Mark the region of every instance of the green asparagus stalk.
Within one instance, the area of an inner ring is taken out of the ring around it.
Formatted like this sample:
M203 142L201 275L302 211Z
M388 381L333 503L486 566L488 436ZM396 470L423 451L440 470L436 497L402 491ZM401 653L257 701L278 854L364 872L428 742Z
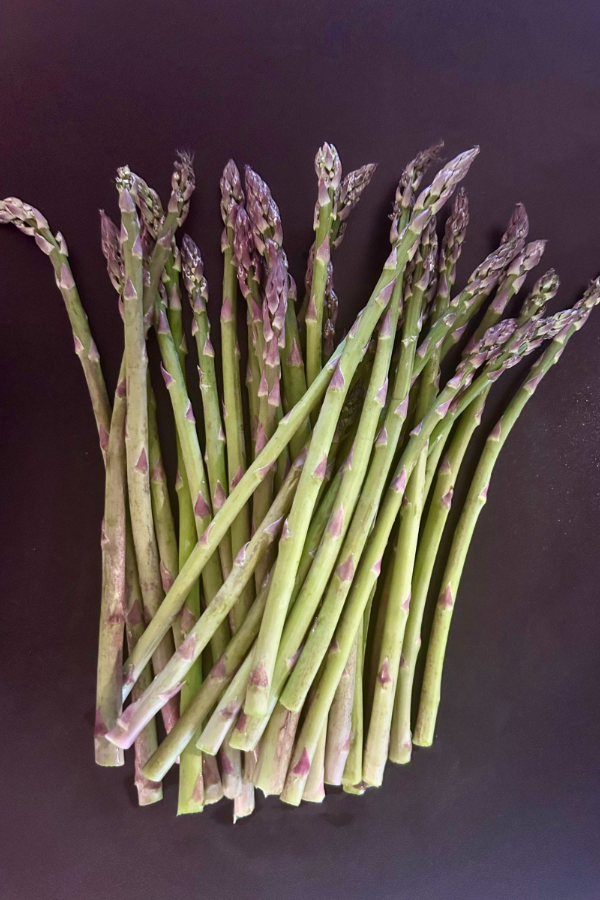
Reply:
M104 517L102 530L103 583L100 619L96 698L96 715L94 732L95 758L97 764L107 766L118 766L124 763L123 751L108 742L105 735L114 725L122 710L121 698L123 638L126 593L126 492L125 447L126 386L123 378L117 387L106 456L106 476Z
M354 792L355 787L362 782L364 715L363 675L364 671L365 649L365 634L368 630L366 611L357 633L357 650L354 689L351 717L351 728L349 749L342 775L342 784L346 792Z
M68 251L66 243L60 233L53 234L45 217L35 208L13 196L0 201L0 224L12 224L25 234L33 236L37 245L49 258L54 270L56 282L62 296L73 333L75 350L83 370L91 400L102 452L104 457L107 451L111 416L111 411L97 348L92 336L68 260Z
M125 364L127 384L127 417L126 440L127 477L132 529L144 606L148 619L155 614L164 596L160 575L160 565L154 529L150 489L148 434L147 377L148 360L144 332L142 247L139 235L139 222L135 206L128 187L131 179L128 170L119 170L117 181L121 214L121 238L125 284L123 291L125 338ZM161 671L174 651L171 637L166 635L153 654L154 671ZM176 703L168 701L162 714L168 732L179 716Z
M153 391L148 383L148 439L151 498L160 563L161 580L164 592L168 591L177 575L179 570L178 545L170 502L166 474L163 466L156 413L156 402Z
M233 255L234 227L239 205L244 200L239 172L232 159L228 161L221 179L221 210L224 226L222 242L224 272L223 277L223 298L220 318L221 330L223 392L223 418L225 427L228 475L228 490L233 489L246 470L246 457L240 371L240 354L237 335L237 269ZM250 539L250 524L249 509L245 505L233 523L231 529L231 546L233 559ZM233 610L230 618L232 630L239 628L254 599L253 585L249 581Z
M442 587L436 608L429 646L434 648L428 654L414 741L418 746L428 746L432 743L440 697L441 673L451 617L448 613L453 607L465 560L479 514L487 498L487 490L493 467L506 438L520 413L541 379L560 356L567 340L582 326L594 305L600 300L600 282L596 279L573 309L571 319L558 334L532 369L523 385L509 405L504 415L490 434L468 494L456 531L442 582ZM540 295L535 290L529 300L533 301L534 311ZM530 304L526 302L521 316L531 314Z
M172 657L161 678L148 689L138 703L130 706L110 733L110 739L119 746L129 747L141 727L162 707L166 698L177 693L181 689L182 680L213 636L235 603L268 545L275 541L281 529L284 516L289 509L298 484L305 457L301 456L294 464L282 489L276 498L260 529L238 555L230 575L199 618L187 632L187 637Z
M215 354L210 335L210 327L206 307L208 296L207 282L204 276L204 265L198 248L189 236L185 235L182 241L182 264L184 281L193 313L193 323L192 330L196 340L199 363L198 371L203 408L206 443L206 463L211 494L212 509L216 513L226 500L227 474L225 444L225 433L222 426L214 360ZM228 535L219 546L219 553L224 579L228 576L232 566L231 543Z
M247 165L245 175L248 214L253 230L253 246L261 253L269 267L266 240L271 239L279 251L282 251L283 234L279 210L266 183ZM307 386L303 360L300 351L300 343L294 303L288 303L285 312L285 322L284 337L281 348L281 361L284 407L286 413L295 406L305 393ZM307 442L310 432L309 422L305 421L290 447L293 458L296 456ZM291 279L290 284L295 303L295 285ZM287 271L287 260L283 254L283 261ZM258 304L258 298L254 292L254 299Z
M330 259L330 236L334 211L335 197L341 183L342 168L337 149L331 144L326 143L318 150L315 160L315 169L318 180L318 196L315 211L315 245L313 275L308 306L305 317L306 331L306 339L307 385L312 384L321 368L323 321L323 308L328 266ZM313 422L317 421L314 413Z

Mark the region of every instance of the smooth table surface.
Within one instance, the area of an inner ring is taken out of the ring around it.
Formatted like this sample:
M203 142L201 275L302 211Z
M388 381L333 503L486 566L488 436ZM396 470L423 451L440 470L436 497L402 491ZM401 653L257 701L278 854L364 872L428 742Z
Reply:
M165 802L140 810L135 806L131 759L118 771L94 766L92 732L99 593L103 471L89 402L67 321L47 260L14 228L0 228L0 435L2 578L0 674L1 731L0 899L5 900L245 900L319 898L398 900L593 900L599 893L600 804L598 795L600 596L600 312L596 313L537 392L502 453L466 567L451 631L435 745L403 769L388 765L384 787L358 798L333 790L323 805L293 809L259 798L257 815L232 827L228 803L194 817L176 818L176 781L167 777ZM127 162L165 195L175 148L194 150L199 183L188 226L205 256L216 326L221 273L218 179L228 156L253 165L269 182L282 211L286 248L296 280L302 283L316 191L312 160L320 142L334 141L347 171L367 161L379 161L377 176L352 218L334 267L343 325L348 326L372 285L387 252L388 213L400 170L417 151L443 136L448 157L478 142L482 151L467 179L472 218L458 281L493 247L517 200L527 204L533 237L549 239L543 267L556 266L564 282L554 307L570 305L600 268L600 11L595 3L366 2L140 3L4 0L0 14L0 196L17 195L37 205L64 236L112 390L123 346L117 307L100 252L98 207L116 215L115 168ZM476 450L519 373L495 390Z

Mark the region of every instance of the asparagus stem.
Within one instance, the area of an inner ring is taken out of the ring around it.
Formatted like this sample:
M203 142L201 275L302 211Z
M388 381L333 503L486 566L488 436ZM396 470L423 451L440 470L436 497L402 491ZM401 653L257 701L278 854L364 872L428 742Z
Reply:
M528 374L525 381L488 437L486 444L468 493L464 508L456 528L437 603L427 656L424 678L414 739L414 743L420 746L429 746L433 741L440 698L442 670L452 613L465 561L479 515L487 500L487 493L493 469L503 445L522 410L532 395L540 381L561 355L566 343L574 333L582 327L592 309L600 300L600 280L596 279L571 311L571 316L566 316L566 322Z
M150 619L157 611L164 596L160 575L160 565L154 529L150 489L148 437L147 374L148 359L144 334L142 245L139 236L139 220L129 189L130 179L128 171L120 170L117 182L122 225L121 236L125 283L123 298L125 333L125 361L127 385L127 404L126 445L127 477L132 529L145 612ZM166 634L153 653L154 670L161 671L174 651L172 638ZM168 701L163 710L163 718L167 732L172 728L178 716L176 702Z
M237 671L229 685L221 697L208 721L205 725L200 736L196 742L196 747L210 755L216 755L221 747L237 716L243 704L247 682L252 662L252 654L251 651Z
M111 408L101 368L99 355L89 327L87 316L82 305L68 260L68 252L66 243L60 234L54 236L45 217L35 208L12 196L0 201L0 224L12 224L25 234L33 236L37 245L49 258L54 269L56 282L62 296L73 333L76 354L83 369L99 436L100 445L104 458L107 450L111 417Z
M209 674L172 731L167 736L145 768L145 774L152 779L162 778L175 762L187 744L200 736L199 727L227 687L239 666L246 656L258 632L267 596L266 585L257 597L241 627L232 638L224 654L213 666Z
M333 145L325 143L318 151L315 160L315 169L318 180L318 196L315 211L315 246L313 275L310 293L310 298L305 317L307 348L306 352L307 368L307 385L311 385L321 369L323 320L323 306L328 266L330 259L330 235L332 224L335 195L341 182L341 163L337 151ZM313 413L313 425L316 421L316 413Z
M339 682L328 717L326 735L325 768L325 783L332 785L341 785L347 760L351 746L352 718L356 677L359 631Z
M300 715L299 713L291 713L277 703L270 717L264 735L261 740L257 764L254 779L255 786L262 791L265 796L280 794L284 785L288 767L292 752Z
M105 735L114 725L122 709L122 652L126 593L126 492L125 447L126 385L123 377L117 387L106 456L106 475L104 516L102 532L103 582L99 637L96 697L96 717L94 733L95 759L97 764L107 766L118 766L124 763L124 753L106 740Z
M254 790L253 777L256 764L257 754L255 750L244 754L244 765L242 787L242 794L234 799L234 809L233 820L234 824L240 818L249 816L254 812L255 806L255 794Z
M223 798L224 794L223 787L216 757L203 755L203 772L204 794L204 801L205 805L210 805L218 802Z
M164 592L168 591L179 571L178 546L168 490L167 479L162 460L156 413L156 402L153 391L148 383L148 440L151 500L159 555L161 580Z
M228 490L233 489L246 470L246 458L238 341L237 336L237 269L233 255L234 227L239 205L243 200L240 176L234 161L230 160L225 167L221 181L221 209L224 225L222 242L223 260L223 296L220 319L221 333L223 387L223 416L226 438L227 464L229 479ZM248 506L244 506L231 526L231 546L233 559L250 539L250 520ZM249 582L243 591L238 602L234 607L230 618L232 630L239 628L254 599L253 585Z
M129 707L126 716L121 718L111 732L110 740L123 747L130 746L138 730L164 703L166 698L178 692L181 686L181 681L218 629L237 600L244 586L252 575L257 563L267 546L275 541L281 528L282 520L290 506L299 480L304 460L302 456L290 470L286 483L276 498L260 529L237 557L229 577L199 618L187 632L187 637L172 657L160 679L154 682L135 706Z
M194 317L192 329L197 345L199 364L198 370L203 408L206 445L206 464L211 494L212 510L216 513L226 500L227 477L225 442L225 433L222 426L214 360L215 354L210 335L210 327L206 306L208 299L207 283L204 274L204 265L198 248L189 236L185 235L182 242L182 255L183 275ZM231 543L227 535L218 547L224 579L228 576L232 566Z

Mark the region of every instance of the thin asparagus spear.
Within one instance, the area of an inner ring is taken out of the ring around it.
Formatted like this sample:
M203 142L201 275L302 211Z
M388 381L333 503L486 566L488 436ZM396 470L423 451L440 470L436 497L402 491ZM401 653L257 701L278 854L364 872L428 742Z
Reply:
M123 378L117 387L106 456L105 504L102 532L103 582L99 637L94 738L96 763L105 766L119 766L124 764L124 753L106 740L105 735L114 725L121 712L123 635L126 595L126 492L125 447L126 386Z
M318 150L315 160L315 169L318 180L318 196L315 211L315 245L313 275L310 293L310 298L305 318L307 347L306 356L307 365L306 370L308 385L312 384L321 368L323 320L323 307L328 265L330 260L330 238L334 209L335 197L341 183L342 168L337 149L331 144L326 143ZM316 413L313 413L313 425L316 421Z
M364 714L363 681L365 650L365 628L366 612L357 632L357 650L354 689L351 718L350 745L344 768L341 782L346 792L349 788L353 793L355 788L362 780Z
M267 586L258 595L240 629L234 634L224 654L213 666L209 674L174 728L165 739L144 769L146 776L153 779L162 778L175 762L182 751L189 743L200 736L199 729L203 721L223 693L246 656L258 632L267 596Z
M234 676L232 680L218 702L212 714L195 744L198 749L210 755L217 755L243 704L247 682L252 662L252 652L250 652Z
M251 221L254 235L254 245L261 254L265 256L267 238L273 241L278 250L282 250L283 234L279 211L268 186L250 167L246 166L245 175L248 215ZM302 356L299 350L300 344L294 305L288 304L286 309L284 342L282 346L281 361L285 409L287 413L305 394L307 386ZM310 425L308 419L302 425L290 448L294 458L306 443L310 434ZM287 261L284 254L283 260L287 270ZM254 294L254 300L258 303L258 297ZM291 291L295 294L295 284Z
M233 160L229 160L225 168L220 182L221 192L221 210L224 226L222 241L223 261L223 298L220 317L221 333L223 387L223 416L226 438L228 478L228 491L234 488L246 470L246 459L243 412L239 362L240 354L237 336L237 268L233 256L234 227L239 205L244 200L239 172ZM250 539L250 520L248 507L244 506L231 526L231 546L233 559ZM254 599L253 585L249 582L243 591L230 616L232 631L239 627Z
M393 565L393 572L379 656L371 714L364 753L362 779L367 785L378 786L382 783L387 757L395 691L403 637L410 603L410 590L422 508L426 458L426 447L421 453L409 481L400 512L400 526L397 552Z
M177 575L179 570L178 545L170 502L166 475L163 464L159 438L156 414L156 401L150 384L148 384L148 442L150 477L150 490L155 529L160 561L160 571L163 590L168 591Z
M244 765L242 787L242 794L234 799L234 807L233 822L236 823L239 818L246 817L252 814L255 808L255 794L254 790L253 777L256 764L257 754L256 750L244 754Z
M128 187L131 181L129 171L121 168L117 178L122 227L120 237L123 255L125 284L122 295L123 299L125 332L125 362L127 385L127 415L126 438L127 477L132 529L144 606L147 615L150 619L158 609L164 596L160 574L160 566L153 522L150 487L148 438L147 375L148 361L144 331L142 246L139 236L139 222L135 206ZM166 635L153 653L154 670L161 671L174 651L172 637ZM169 700L162 712L166 730L171 729L178 717L177 704Z
M229 577L214 597L198 620L187 632L187 637L172 657L160 680L155 682L135 706L128 707L127 714L119 720L110 734L110 740L125 748L130 746L137 732L165 702L165 698L177 693L181 687L181 681L226 617L252 573L266 546L276 540L282 525L283 517L290 508L304 462L304 457L300 457L290 471L286 483L276 498L261 527L246 547L242 548Z
M224 794L223 786L216 758L204 754L202 759L203 771L204 797L204 805L210 805L218 802L223 798Z
M204 276L204 265L198 248L189 236L185 235L182 241L182 266L184 282L193 312L193 325L192 330L196 340L199 363L198 371L204 415L204 423L206 443L206 465L211 492L211 503L213 512L217 512L226 500L227 476L225 445L225 433L222 426L214 360L215 354L210 335L210 327L206 307L208 296L207 282ZM231 544L229 535L219 544L219 553L224 579L228 576L232 566Z
M352 341L347 344L325 398L313 436L305 468L298 489L302 501L293 504L282 538L268 603L259 635L256 653L256 664L250 678L244 709L247 714L262 715L266 714L276 655L293 585L292 578L295 574L319 487L334 429L350 380L356 369L365 343L390 299L395 279L401 276L406 264L416 250L421 232L435 213L443 204L465 174L478 151L474 149L457 158L438 174L431 187L422 193L415 206L416 211L394 250L362 315Z

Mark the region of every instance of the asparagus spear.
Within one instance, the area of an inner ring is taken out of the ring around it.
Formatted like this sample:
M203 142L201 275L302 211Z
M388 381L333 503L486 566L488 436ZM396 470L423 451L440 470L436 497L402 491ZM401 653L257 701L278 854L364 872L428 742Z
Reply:
M600 279L596 279L590 285L581 299L563 318L564 323L550 344L528 374L523 384L490 434L473 478L461 517L456 528L436 608L429 645L414 742L420 746L429 746L433 740L440 695L442 668L452 614L465 560L479 515L486 502L492 472L501 450L520 414L541 380L563 352L565 344L586 321L593 307L600 303ZM560 326L560 317L555 318Z
M358 633L343 671L332 703L327 722L324 773L325 783L333 785L341 785L346 763L351 745L352 719L357 662L359 633Z
M204 423L206 443L206 464L211 492L211 504L214 512L218 511L226 499L227 475L225 445L225 433L222 425L214 359L215 355L210 335L210 327L206 307L208 296L207 282L204 276L204 265L198 248L188 234L182 239L182 266L184 282L193 312L193 325L192 330L196 340L199 363L198 370L204 415ZM219 544L219 553L224 579L228 576L232 565L231 544L229 535Z
M310 292L310 298L305 318L306 328L306 337L307 385L312 384L321 368L323 320L323 308L328 266L330 259L330 238L336 194L341 183L342 168L337 149L331 144L326 143L318 150L315 160L315 169L318 180L318 196L315 209L314 226L316 234L315 241L313 274ZM313 422L317 421L314 413Z
M155 614L164 596L160 574L160 565L155 535L151 503L148 440L147 376L148 360L145 339L143 305L143 252L139 234L139 220L129 188L131 181L129 169L119 169L117 180L122 225L120 237L123 255L125 284L122 295L123 299L125 334L125 366L127 382L127 406L126 449L128 489L133 537L138 565L144 608L149 619ZM159 672L164 668L174 650L172 638L166 635L153 654L154 669ZM168 700L163 712L165 726L168 732L178 718L177 703Z
M125 549L126 545L126 500L125 441L126 390L125 381L121 380L117 387L106 456L105 504L102 531L103 581L99 636L96 697L96 716L94 732L95 758L97 764L107 766L124 765L124 753L106 740L105 734L113 727L122 710L121 700L123 637L126 595Z
M314 758L309 771L303 793L302 800L309 802L321 803L325 797L325 781L326 745L328 737L328 731L326 727L321 732Z
M357 634L357 648L353 700L351 714L351 724L349 748L344 767L341 782L346 792L354 792L355 786L359 784L362 780L363 744L364 710L363 695L363 679L365 650L366 646L365 633L369 631L365 627L366 612Z
M221 329L223 391L223 416L226 438L227 462L229 480L228 490L233 489L246 470L246 457L239 359L240 355L237 336L237 270L233 251L235 222L240 204L244 199L239 172L233 160L229 160L225 168L220 182L221 192L221 210L224 226L222 242L224 272L223 277L223 299L220 318ZM250 524L249 509L245 505L233 523L231 529L231 546L233 559L250 539ZM232 630L239 628L254 598L253 585L249 582L232 611L231 618Z

